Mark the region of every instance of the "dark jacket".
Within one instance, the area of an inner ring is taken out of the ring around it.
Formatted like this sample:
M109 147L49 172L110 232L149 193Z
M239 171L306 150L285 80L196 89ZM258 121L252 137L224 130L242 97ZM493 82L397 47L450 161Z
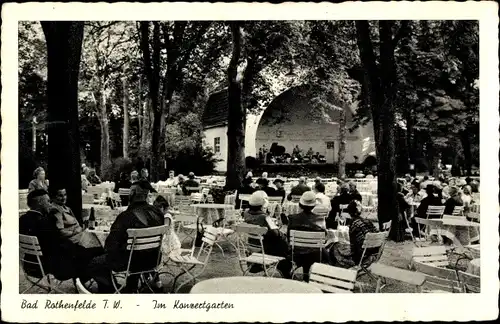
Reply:
M423 199L417 209L417 217L426 219L427 217L427 212L428 206L443 206L442 202L440 198L433 195L428 195Z
M107 255L107 261L114 271L122 271L126 269L129 257L129 251L126 249L128 236L127 229L134 228L146 228L164 225L164 216L159 209L145 202L134 203L128 206L127 210L118 215L110 230L110 233L105 242L105 248ZM135 270L152 268L156 263L158 254L158 250L139 252L134 252L133 261L131 268Z
M262 190L270 197L272 197L277 196L276 191L277 190L271 187L265 186L267 187L262 188L261 190Z
M288 251L288 245L285 237L281 233L278 229L270 230L266 218L270 216L263 211L256 211L246 210L243 215L245 223L259 226L268 228L268 232L264 235L263 242L265 253L270 255L279 256L286 256ZM249 243L254 244L259 244L259 243L249 239Z
M52 273L57 279L64 280L71 278L77 277L77 268L75 262L79 251L79 247L68 240L61 239L56 223L56 219L51 217L46 216L36 211L30 210L19 218L19 234L37 236L43 254L41 260L45 273ZM37 277L42 276L38 265L25 263L23 267L28 274ZM32 261L36 261L36 257L27 256L24 258Z
M339 207L341 205L345 205L349 204L352 200L352 196L348 193L344 193L346 194L341 194L334 197L331 201L331 203L332 209L330 210L328 218L333 221L338 214L340 210Z
M362 201L362 197L361 195L357 189L355 189L355 190L349 193L351 201L356 200L361 202Z
M287 236L290 241L290 231L295 230L313 232L326 232L326 227L324 217L319 216L311 212L309 214L303 211L300 213L288 216L288 221ZM294 254L308 253L311 252L311 249L299 247L294 249Z
M304 192L311 191L311 188L306 185L307 184L300 183L292 188L291 187L291 191L287 198L290 200L292 199L292 196L301 196Z
M463 206L463 202L460 196L459 195L455 195L457 196L451 197L445 202L445 207L444 214L447 215L452 215L454 210L455 206Z
M286 192L284 188L279 188L278 190L277 188L272 196L277 197L282 197L282 201L281 202L283 203L286 196Z
M189 179L185 181L184 181L182 185L183 194L186 195L190 195L192 192L186 189L188 187L199 187L199 183L193 179Z

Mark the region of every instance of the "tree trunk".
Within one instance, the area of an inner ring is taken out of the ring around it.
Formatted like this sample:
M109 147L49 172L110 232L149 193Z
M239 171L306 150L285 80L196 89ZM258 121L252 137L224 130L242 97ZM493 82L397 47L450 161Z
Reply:
M128 89L127 80L125 76L123 79L123 113L124 117L123 136L123 158L128 159L129 136L129 122L128 101Z
M143 108L141 100L142 90L142 79L143 78L139 77L138 84L138 97L137 95L138 101L138 110L137 108L138 114L138 135L141 140L142 138L143 118Z
M346 114L344 109L342 108L340 112L339 131L339 139L338 162L338 176L341 180L345 178L345 166L346 164L345 159L346 151L347 135Z
M397 189L396 179L395 138L395 116L393 102L393 84L395 80L395 71L394 52L390 22L384 21L379 21L380 37L380 66L377 65L370 34L369 21L356 21L357 37L361 60L365 71L365 79L368 89L368 101L371 109L376 146L378 177L378 210L377 214L381 230L384 222L392 220L394 224L398 222L398 212L396 195Z
M460 138L463 150L466 174L467 176L471 176L472 174L472 158L470 140L469 135L467 131L462 131L460 134Z
M229 106L228 113L228 129L227 133L228 145L227 174L226 172L226 189L231 190L238 189L241 185L245 171L245 154L244 156L245 142L246 110L242 103L242 97L241 84L237 77L238 72L237 70L242 50L242 42L241 31L239 22L230 22L233 43L232 56L227 71L229 87L228 88L228 102Z
M32 150L36 157L37 139L37 131L36 120L36 116L33 116L32 125Z
M48 76L48 135L50 139L48 146L48 173L50 177L50 189L65 188L68 195L67 205L72 209L77 219L81 222L82 199L80 169L80 141L78 111L78 77L80 64L84 24L80 22L60 21L56 22L41 22L42 27L46 38L47 48Z
M110 155L110 144L109 125L109 121L106 106L107 102L106 97L104 90L100 90L100 95L98 99L99 106L98 106L101 129L101 138L100 149L101 153L100 166L100 174L102 178L112 176L108 174L111 162Z

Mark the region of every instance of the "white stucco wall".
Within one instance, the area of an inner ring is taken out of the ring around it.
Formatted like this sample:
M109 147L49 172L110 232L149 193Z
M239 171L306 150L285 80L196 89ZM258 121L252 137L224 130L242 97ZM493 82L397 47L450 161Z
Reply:
M205 138L204 139L205 145L211 147L214 151L214 140L216 137L220 137L220 152L216 154L216 158L223 160L216 164L216 170L221 172L226 171L227 151L227 127L226 126L222 127L218 127L206 129L204 131Z

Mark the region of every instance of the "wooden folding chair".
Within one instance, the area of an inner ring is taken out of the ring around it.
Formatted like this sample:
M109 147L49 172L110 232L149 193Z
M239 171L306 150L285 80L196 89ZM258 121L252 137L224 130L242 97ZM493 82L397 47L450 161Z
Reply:
M322 261L322 256L326 241L326 232L316 232L306 231L290 230L289 244L291 248L291 260L293 265L292 274L292 279L294 278L295 272L299 267L295 264L294 257L295 248L317 249L320 257L320 264Z
M414 247L412 253L412 259L410 264L410 268L414 270L414 263L418 262L430 265L437 267L445 267L450 265L450 263L447 255L445 246L430 246L426 247Z
M23 270L25 277L31 285L20 293L23 294L30 290L35 286L36 286L50 292L54 291L60 293L66 293L59 289L59 287L63 281L59 281L52 275L46 272L43 266L41 259L44 256L37 237L28 235L19 234L19 246L20 266ZM26 271L25 267L29 264L36 265L39 267L33 267L31 271ZM44 279L47 283L47 285L43 284ZM31 255L31 259L27 257Z
M85 286L81 281L80 278L76 278L75 281L75 285L79 294L92 294Z
M178 235L182 231L185 235L181 242L182 243L189 238L194 242L197 229L198 217L195 210L191 205L187 204L183 204L178 206L178 208L175 214L175 220L174 229Z
M94 204L94 195L90 194L83 194L82 197L82 204Z
M462 292L458 278L457 273L453 270L445 268L439 267L429 264L419 262L415 261L414 264L416 271L422 273L426 275L426 279L424 284L422 288L422 292L429 293L458 293Z
M256 264L262 266L265 276L271 277L274 276L279 261L284 260L284 257L272 256L265 253L263 242L263 236L267 233L268 229L265 227L244 223L236 225L235 230L240 236L237 241L237 252L240 266L244 276L248 274L250 267L249 265ZM244 235L247 237L240 237Z
M314 286L320 289L324 292L333 293L352 293L356 282L357 271L346 269L319 263L315 263L311 266L309 284Z
M464 292L467 293L480 293L480 276L477 276L466 272L460 271L457 272L458 278Z
M149 288L151 292L154 292L145 278L145 274L158 274L161 266L161 245L164 234L166 234L169 229L168 225L145 228L133 228L127 230L128 237L127 242L127 250L130 251L126 270L117 272L112 271L112 282L115 289L115 293L120 293L126 286L127 279L131 276L138 275L140 284L143 284ZM157 259L155 264L143 268L133 261L134 254L139 254L148 251L153 251L157 249ZM123 279L122 284L118 283L118 278ZM141 269L136 269L138 267Z
M388 235L388 232L381 232L377 233L367 233L362 246L363 250L360 260L358 265L350 269L357 270L357 278L361 277L362 275L366 274L375 281L378 279L371 273L372 272L368 269L371 264L379 261L382 255ZM378 252L368 265L365 259L366 253L368 249L373 249L378 247Z
M432 218L442 218L445 208L445 206L430 206L432 205L428 206L426 213L427 219Z
M452 213L452 216L464 216L464 207L462 206L455 206Z
M172 288L172 291L179 291L181 287L190 282L196 282L197 278L202 275L209 261L212 252L213 246L217 239L218 235L216 228L210 227L212 228L206 228L202 240L202 244L195 256L195 251L194 246L189 254L172 255L168 260L172 262L183 271L175 277ZM175 288L177 280L184 274L188 275L190 277L185 281L176 289ZM190 272L197 266L202 268L196 273Z

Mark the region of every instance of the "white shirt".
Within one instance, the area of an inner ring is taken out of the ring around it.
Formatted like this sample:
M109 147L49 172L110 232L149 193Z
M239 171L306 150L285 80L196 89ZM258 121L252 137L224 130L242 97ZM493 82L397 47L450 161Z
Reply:
M316 195L317 206L320 205L326 208L331 209L331 205L330 198L323 193L318 192Z
M165 181L165 185L169 187L173 187L177 186L178 182L178 178L176 177L174 178L169 178Z

